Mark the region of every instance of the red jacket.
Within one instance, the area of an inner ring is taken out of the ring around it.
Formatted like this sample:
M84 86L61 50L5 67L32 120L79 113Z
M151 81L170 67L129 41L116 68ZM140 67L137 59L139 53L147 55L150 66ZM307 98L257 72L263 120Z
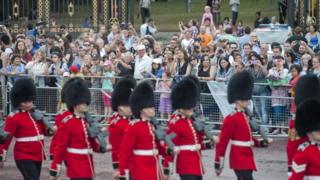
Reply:
M45 159L44 146L44 135L46 131L46 128L42 121L37 121L32 118L30 112L20 111L10 115L6 119L5 126L4 130L10 134L9 138L4 142L6 143L0 146L0 154L3 155L5 150L6 152L11 144L12 137L15 137L16 142L14 146L14 160L26 160L41 161Z
M109 143L111 144L112 148L111 150L112 154L112 159L113 167L114 169L118 169L119 163L119 154L120 148L124 135L126 129L128 128L129 124L129 119L126 118L121 116L117 113L116 113L108 120L109 128Z
M56 115L55 120L55 125L58 129L60 127L62 119L63 119L68 116L72 116L72 113L69 111L65 111L63 112L62 112ZM51 155L50 159L53 159L53 155L54 149L57 143L57 135L55 134L52 138L49 149L50 157Z
M125 170L129 170L130 174L132 180L140 180L144 179L153 180L159 180L163 179L163 173L160 166L159 161L159 157L158 153L163 153L163 149L159 148L160 145L158 141L157 141L153 132L153 125L149 121L137 120L133 120L130 124L125 134L121 145L119 157L119 167L120 175L123 176L125 175Z
M251 146L258 146L257 140L252 137L251 129L247 118L244 112L236 112L229 115L224 119L221 130L219 141L216 146L216 150L215 163L222 165L225 154L229 141L231 141L230 160L230 168L236 170L256 170L256 167L254 159L254 155Z
M291 180L316 179L320 179L320 149L319 145L313 143L305 142L299 146L298 150L295 155L293 159L292 170L292 176L288 179Z
M201 149L205 146L203 146L204 132L197 132L192 123L193 119L183 117L180 115L175 115L170 121L169 119L169 124L167 134L175 133L177 137L173 138L173 142L176 148L180 149L177 155L176 160L176 170L178 174L185 175L183 174L201 176L205 173L204 172L203 167L201 159ZM182 149L182 147L186 147L188 146L192 148L198 146L198 148L191 150Z
M295 154L296 153L299 146L300 145L308 140L308 138L306 137L299 137L295 128L295 120L293 119L289 121L288 139L287 144L286 150L287 150L288 168L289 174L291 171L292 161Z
M67 163L67 176L71 178L92 178L95 176L94 169L94 165L92 155L92 151L99 152L100 147L96 140L93 138L88 137L87 130L88 126L85 119L71 115L73 116L68 116L63 119L59 128L56 135L57 137L53 155L53 161L51 164L51 172L54 171L58 172L59 165L65 160Z

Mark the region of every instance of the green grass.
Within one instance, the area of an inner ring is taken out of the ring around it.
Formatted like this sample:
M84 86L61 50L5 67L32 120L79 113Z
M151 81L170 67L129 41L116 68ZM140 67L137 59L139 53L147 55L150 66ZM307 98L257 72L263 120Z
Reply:
M191 13L185 13L185 9L184 0L168 0L168 2L162 2L164 1L157 2L153 2L151 6L151 14L159 31L179 31L178 26L178 22L181 21L186 22L191 19L196 19L200 21L206 1L207 0L192 0L191 7ZM252 27L255 19L255 12L259 10L262 12L262 17L267 16L269 17L277 15L276 6L275 0L241 0L239 17L238 20L242 20L244 23L244 25L248 25ZM227 16L231 17L231 10L229 4L229 0L222 0L223 2L221 10L221 19ZM135 25L137 28L140 27L141 20L135 17Z

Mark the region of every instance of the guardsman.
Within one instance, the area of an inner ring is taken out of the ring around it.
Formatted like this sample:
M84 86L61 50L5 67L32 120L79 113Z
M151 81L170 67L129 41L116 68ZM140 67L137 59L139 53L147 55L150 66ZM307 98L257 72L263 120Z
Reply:
M135 118L138 118L130 122L129 126L123 138L120 150L119 158L120 162L119 167L120 179L125 179L129 180L128 176L130 173L130 180L140 180L144 179L153 180L160 180L165 179L159 162L159 156L160 142L156 138L154 131L154 127L151 121L155 114L155 107L153 90L151 86L146 82L142 82L135 88L130 97L129 101L132 112Z
M177 172L182 180L201 180L204 173L203 165L201 159L201 149L205 149L209 145L204 143L204 130L198 130L195 124L195 119L193 119L194 109L196 107L198 99L200 95L200 91L196 82L199 80L193 78L187 77L182 80L177 84L173 88L171 96L172 106L176 111L176 112L169 121L167 135L173 135L172 142L173 140L174 147L170 149L171 153L174 157L175 164Z
M295 127L299 136L303 137L307 136L308 140L299 146L297 151L294 156L292 164L292 175L288 180L315 180L320 179L320 119L319 121L320 113L320 101L317 99L310 98L302 102L301 102L297 109Z
M61 168L62 161L66 161L67 175L70 179L84 179L89 180L94 178L95 176L94 166L92 154L94 150L94 152L101 152L102 148L98 142L96 138L90 137L89 130L90 128L85 114L88 112L90 101L90 92L87 85L85 81L81 79L77 79L69 83L65 91L65 95L67 107L70 112L73 116L66 116L63 120L62 118L61 124L57 132L57 143L54 149L53 158L51 165L50 173L51 179L57 179L59 175Z
M253 138L248 118L245 112L248 106L248 101L252 98L253 82L253 78L248 71L243 71L233 75L229 82L227 91L228 99L229 103L235 103L235 111L226 117L225 118L222 125L221 132L219 137L219 141L216 146L215 165L216 174L219 176L222 172L224 165L225 153L229 142L231 143L230 160L230 168L233 169L238 179L252 180L253 176L252 174L256 169L252 147L252 146L263 147L267 146L270 142L265 140L259 141Z
M115 112L112 117L109 118L107 123L109 124L109 143L111 144L112 160L112 164L114 171L114 177L119 173L119 153L122 140L123 140L124 134L129 125L130 120L132 115L131 109L129 103L129 98L136 84L134 79L127 77L129 78L123 78L116 84L113 92L111 101L112 103L112 108Z
M316 75L303 75L299 80L296 86L295 91L295 104L298 106L300 103L309 98L320 99L320 81L317 77ZM307 141L307 136L301 137L298 134L295 128L295 114L292 119L289 121L288 140L286 150L287 148L288 169L288 175L290 178L292 171L292 160L300 144L301 144Z
M5 160L6 153L13 137L15 138L14 153L14 157L17 167L25 180L39 180L41 170L42 162L45 158L44 147L44 136L48 130L42 121L35 120L32 116L33 102L36 96L36 89L33 80L29 78L22 78L15 82L10 94L13 107L18 110L11 114L6 118L4 131L5 130L10 136L6 139L5 144L0 145L0 168L3 167L3 163Z
M61 90L61 107L60 111L55 117L55 122L54 126L58 129L60 127L62 119L63 119L68 116L71 117L72 115L73 114L69 111L68 110L65 104L65 98L66 100L65 94L65 90L70 82L71 82L78 79L79 78L71 78L73 79L69 79L63 86ZM54 149L56 145L57 138L56 134L52 137L49 149L50 156L50 160L53 160L53 155Z

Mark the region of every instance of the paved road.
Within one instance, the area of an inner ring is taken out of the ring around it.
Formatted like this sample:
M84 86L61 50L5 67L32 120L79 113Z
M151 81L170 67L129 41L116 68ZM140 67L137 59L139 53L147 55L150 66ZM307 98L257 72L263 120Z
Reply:
M255 172L254 175L255 179L260 180L285 180L287 175L286 170L287 169L286 164L285 146L286 142L285 140L275 140L274 144L270 147L266 149L255 148L254 151L258 168L258 172ZM228 167L228 159L226 162L226 167L221 177L215 177L213 166L214 150L208 150L203 153L203 159L206 173L203 180L227 180L236 179L233 173ZM112 173L110 153L105 154L94 154L95 165L97 176L96 180L112 180ZM8 158L4 168L0 170L0 180L21 180L22 178L20 174L17 170L14 161L13 162L12 147L9 151ZM45 161L43 164L42 173L41 179L48 180L49 178L48 174L49 170L49 161ZM177 180L179 179L177 175L175 175L170 179ZM46 145L48 150L49 139L46 139ZM63 177L62 179L67 179Z

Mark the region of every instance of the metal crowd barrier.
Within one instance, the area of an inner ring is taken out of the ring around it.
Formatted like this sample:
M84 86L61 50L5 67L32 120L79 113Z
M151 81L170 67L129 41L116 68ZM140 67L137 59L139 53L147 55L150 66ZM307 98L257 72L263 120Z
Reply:
M287 127L288 121L291 117L290 112L289 114L290 103L293 99L289 97L256 96L254 96L253 100L255 107L260 109L255 109L255 117L261 121L261 123L270 128L280 128L285 129L289 127ZM60 95L61 85L56 86L58 87L37 87L37 94L35 104L39 109L53 115L59 112L58 108L60 103L59 99ZM217 125L217 129L223 120L223 117L219 109L219 108L211 94L207 93L201 93L200 104L202 107L204 115L210 123ZM92 99L90 107L90 111L94 113L94 115L104 118L111 116L112 113L106 114L104 104L103 102L104 98L110 96L111 92L107 92L101 88L90 88L91 94ZM2 97L0 100L0 112L8 111L7 107L10 107L10 101L9 92L12 86L12 82L6 78L2 75L0 89ZM156 113L157 117L163 120L167 120L168 116L165 112L162 116L159 110L160 102L160 97L161 93L171 93L169 92L163 92L155 91ZM286 102L284 106L280 108L276 109L272 106L271 101L276 99L277 100L281 100ZM85 77L88 78L103 78L101 77ZM265 111L260 112L262 108ZM44 76L47 77L55 77L53 76ZM5 105L8 101L9 105ZM265 86L267 84L260 84Z

